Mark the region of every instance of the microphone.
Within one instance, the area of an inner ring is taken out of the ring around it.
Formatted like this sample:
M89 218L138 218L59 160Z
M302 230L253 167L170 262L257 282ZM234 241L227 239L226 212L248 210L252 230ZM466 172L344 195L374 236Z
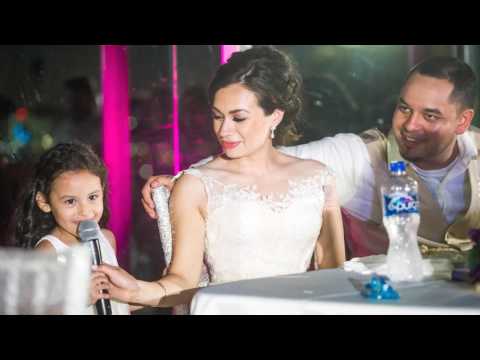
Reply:
M100 229L98 225L95 221L91 220L86 220L79 223L78 232L80 239L80 241L88 245L90 249L92 264L97 266L103 264L99 240L100 236ZM99 299L95 304L98 315L112 315L111 304L110 299ZM107 290L103 290L104 293L107 293Z

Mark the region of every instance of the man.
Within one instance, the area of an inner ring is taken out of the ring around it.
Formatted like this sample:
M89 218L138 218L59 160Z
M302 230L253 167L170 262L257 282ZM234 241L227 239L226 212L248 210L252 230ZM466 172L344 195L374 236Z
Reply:
M480 131L470 126L474 115L474 105L476 97L475 74L469 66L458 59L447 57L433 57L417 65L409 72L398 101L393 117L391 129L387 134L373 128L359 135L351 134L341 134L295 147L281 148L284 152L297 157L321 161L333 169L337 178L337 186L344 217L345 237L349 257L366 256L374 254L385 254L388 248L388 238L382 224L382 214L380 188L388 176L388 163L397 160L404 160L409 164L407 173L418 181L421 208L420 239L424 244L445 244L466 250L471 244L468 235L469 228L480 227L480 200L479 196L480 166L478 158L478 150L480 146ZM168 185L167 177L151 177L142 190L142 202L148 214L155 219L154 206L150 196L151 188L159 184Z

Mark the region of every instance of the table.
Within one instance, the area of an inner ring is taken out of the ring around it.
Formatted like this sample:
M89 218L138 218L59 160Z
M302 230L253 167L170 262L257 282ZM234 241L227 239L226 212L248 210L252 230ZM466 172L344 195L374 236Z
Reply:
M371 300L361 297L359 290L364 282L368 281L369 277L364 275L339 269L331 269L291 275L240 281L209 286L198 291L192 300L191 307L191 315L254 314L264 314L269 315L278 314L299 315L312 314L316 315L363 314L480 314L480 294L475 292L471 284L442 280L425 280L419 283L398 283L393 285L400 295L400 300Z

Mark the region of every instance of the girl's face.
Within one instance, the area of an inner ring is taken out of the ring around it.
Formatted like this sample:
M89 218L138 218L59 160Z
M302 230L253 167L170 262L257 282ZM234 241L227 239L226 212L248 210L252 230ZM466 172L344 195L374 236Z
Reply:
M264 110L259 106L256 94L241 84L232 84L218 90L215 95L212 112L214 120L213 125L216 136L226 155L231 158L238 158L250 155L265 146L271 145L270 133L271 129L276 127L280 122L283 116L283 112L277 109L270 115L265 115Z
M99 222L103 213L103 192L100 178L86 170L64 172L54 180L48 200L41 192L37 196L37 204L42 211L47 212L51 212L57 224L56 230L68 240L77 240L77 229L80 222L86 220L92 220Z

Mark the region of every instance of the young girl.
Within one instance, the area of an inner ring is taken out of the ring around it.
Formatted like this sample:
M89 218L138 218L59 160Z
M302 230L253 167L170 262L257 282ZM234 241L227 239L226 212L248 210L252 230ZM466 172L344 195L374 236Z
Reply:
M65 143L59 144L43 154L35 168L33 178L23 197L23 204L18 210L17 216L16 237L19 246L26 248L33 248L39 250L61 252L69 247L80 244L77 229L80 222L86 220L96 220L102 229L99 241L104 262L113 265L118 265L115 254L116 248L115 239L113 233L103 228L108 218L105 193L106 185L106 169L99 157L88 146L81 143ZM109 297L101 291L109 288L102 273L93 272L91 281L90 302L87 310L88 314L96 314L94 303L99 299ZM129 308L127 304L117 302L112 300L112 314L129 314Z

